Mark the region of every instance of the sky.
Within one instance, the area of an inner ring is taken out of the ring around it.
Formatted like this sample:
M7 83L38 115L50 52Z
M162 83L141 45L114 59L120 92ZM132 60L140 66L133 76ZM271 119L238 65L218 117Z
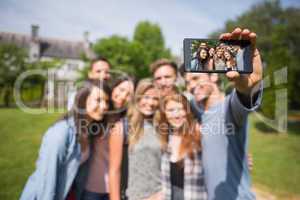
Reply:
M124 0L62 0L58 1L50 0L0 0L0 31L30 34L31 24L37 24L40 26L39 35L43 37L59 38L69 40L82 40L84 31L90 32L90 39L93 43L98 39L110 36L116 34L127 37L131 39L136 25L140 21L147 20L160 25L165 38L166 46L171 49L173 54L177 55L181 55L183 39L188 37L201 38L205 38L210 33L218 29L222 28L225 22L230 19L234 19L255 4L263 0L250 0L246 1L238 0L204 0ZM281 2L284 7L291 6L300 6L300 0L285 0Z

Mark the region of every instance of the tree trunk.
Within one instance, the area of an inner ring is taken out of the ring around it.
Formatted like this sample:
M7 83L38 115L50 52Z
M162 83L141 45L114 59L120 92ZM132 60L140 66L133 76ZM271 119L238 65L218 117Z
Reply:
M4 106L6 107L10 107L10 102L11 92L11 88L9 87L5 87L4 92L4 96L3 101L4 99Z

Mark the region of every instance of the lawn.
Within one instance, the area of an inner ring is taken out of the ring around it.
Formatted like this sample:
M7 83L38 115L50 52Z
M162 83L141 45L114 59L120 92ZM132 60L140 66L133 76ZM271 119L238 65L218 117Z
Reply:
M59 114L46 114L36 115L28 114L16 109L0 109L0 137L1 135L0 146L0 196L0 200L15 200L19 198L19 196L28 177L33 171L43 133L46 131L48 126L50 125L58 118Z
M255 186L261 189L266 190L275 195L280 199L300 199L300 144L299 146L300 138L300 123L295 122L288 125L288 133L282 133L270 132L266 133L257 128L256 129L258 122L253 115L250 118L250 151L253 155L254 161L254 168L252 174L252 178Z
M48 114L34 115L26 113L16 109L0 109L0 134L1 138L0 143L0 200L13 200L18 199L20 194L27 179L34 169L34 165L37 155L42 135L46 130L61 114ZM275 195L280 199L295 199L300 196L300 147L299 143L300 135L300 124L295 123L290 125L288 134L264 133L257 128L257 121L252 115L250 118L250 133L251 137L250 144L250 151L253 155L254 159L254 168L252 174L254 185L261 190L267 191Z

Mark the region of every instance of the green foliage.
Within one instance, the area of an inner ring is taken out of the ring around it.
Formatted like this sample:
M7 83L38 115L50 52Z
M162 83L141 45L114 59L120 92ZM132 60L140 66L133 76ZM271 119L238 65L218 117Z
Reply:
M23 49L18 48L16 45L10 44L1 44L0 47L0 87L3 87L8 86L12 87L18 75L25 71L26 67L25 59L27 58L27 52Z
M226 22L225 27L211 34L210 37L217 38L220 33L232 31L236 27L247 28L257 33L257 46L261 52L262 58L266 66L264 72L264 76L269 76L272 81L271 87L267 88L263 98L263 104L262 109L265 114L269 116L274 116L274 107L275 101L274 101L276 89L277 89L283 86L274 85L274 73L282 68L287 67L288 71L288 86L284 85L283 87L287 87L288 91L288 98L289 108L294 109L300 108L300 96L298 92L300 89L300 85L298 79L300 75L300 34L299 36L300 28L300 8L282 8L279 0L274 1L265 1L254 6L249 10L233 20L229 20Z
M25 102L38 101L42 101L43 98L45 93L45 86L47 79L47 77L42 76L38 74L34 75L31 75L27 77L26 78L22 84L21 92L22 94L22 100ZM57 68L63 65L63 61L59 59L55 59L51 60L39 60L34 62L28 63L26 63L26 69L29 70L41 70L46 73L48 69L49 70L54 69L52 68Z
M135 28L133 40L129 40L128 38L116 35L98 40L94 46L94 50L97 54L108 58L112 65L114 70L119 70L125 72L138 78L142 78L146 77L150 75L149 66L152 62L159 58L171 58L171 53L169 49L165 48L164 39L160 28L157 24L153 24L149 22L145 21L146 22L140 22ZM87 68L82 72L83 76L87 76Z
M26 64L25 60L27 59L27 52L23 49L19 48L15 45L11 44L1 44L0 47L0 86L2 94L4 104L6 107L10 106L10 101L12 100L13 86L17 78L22 72L26 70Z
M165 48L165 44L163 35L158 24L152 24L147 21L143 21L145 22L140 22L136 27L134 32L133 41L134 41L142 45L145 51L147 61L150 63L156 60L157 59L164 57L166 58L170 58L171 56L170 50Z
M31 62L33 63L28 62L28 54L26 50L17 46L13 44L1 44L0 47L0 90L1 92L0 97L2 97L1 101L8 108L14 100L13 97L13 90L15 82L20 75L28 70L34 70L38 69L42 70L46 70L60 66L62 63L60 60L42 61ZM28 93L29 88L41 88L39 94L43 94L44 86L45 82L45 78L39 75L32 75L27 77L22 84L22 89ZM26 94L24 96L32 96ZM29 100L31 98L26 98Z

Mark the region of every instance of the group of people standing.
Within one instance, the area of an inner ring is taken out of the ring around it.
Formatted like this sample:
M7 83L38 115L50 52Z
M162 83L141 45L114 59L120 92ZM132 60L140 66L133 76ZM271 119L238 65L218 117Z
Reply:
M133 78L128 76L111 79L110 71L111 67L109 61L104 58L99 58L93 61L89 73L89 78L77 92L68 112L48 129L43 138L35 171L30 177L21 196L21 200L170 200L236 200L255 199L255 195L251 191L247 154L247 115L259 106L262 92L261 87L262 66L260 56L255 46L255 33L237 28L232 33L222 34L223 39L239 36L251 39L256 53L253 54L254 72L250 76L241 78L237 72L226 74L229 79L235 83L235 88L229 95L225 96L218 87L218 77L214 74L186 73L178 69L177 64L167 59L160 59L152 63L150 67L152 78L139 80L137 84ZM185 81L185 92L180 91L175 85L180 72ZM245 84L246 78L251 78L252 83Z
M209 46L206 42L202 42L197 49L197 50L193 55L193 57L191 63L191 67L192 71L214 71L212 70L221 71L241 70L243 70L238 68L238 62L240 62L240 66L242 66L243 60L243 49L238 45L230 45L220 42L218 45L214 46Z

